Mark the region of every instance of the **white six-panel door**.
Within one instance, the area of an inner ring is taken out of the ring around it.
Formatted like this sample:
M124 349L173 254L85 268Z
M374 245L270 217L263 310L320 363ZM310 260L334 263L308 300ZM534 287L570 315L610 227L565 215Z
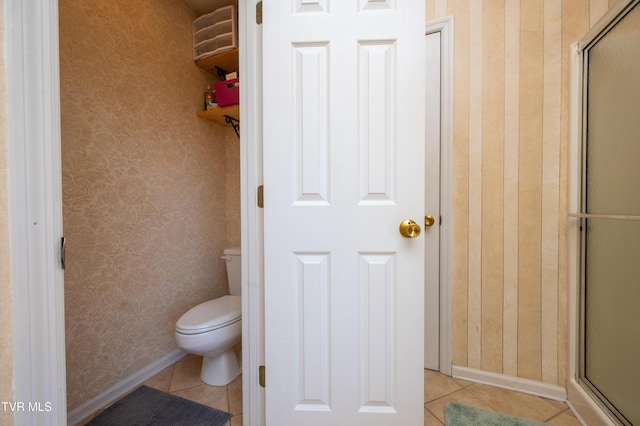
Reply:
M263 3L265 292L266 425L414 425L423 424L424 237L403 238L398 231L401 220L412 219L422 225L424 215L424 0L267 0Z

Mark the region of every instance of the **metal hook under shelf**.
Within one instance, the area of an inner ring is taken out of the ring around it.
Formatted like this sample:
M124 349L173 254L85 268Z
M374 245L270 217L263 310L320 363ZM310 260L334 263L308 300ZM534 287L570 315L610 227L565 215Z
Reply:
M240 138L239 131L239 120L234 118L227 115L224 115L226 123L231 125L233 128L238 138Z

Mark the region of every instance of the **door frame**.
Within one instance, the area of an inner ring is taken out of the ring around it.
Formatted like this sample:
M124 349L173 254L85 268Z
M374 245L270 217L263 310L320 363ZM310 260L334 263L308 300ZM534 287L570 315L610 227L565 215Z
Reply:
M583 387L579 382L581 331L581 276L580 267L581 245L580 228L581 219L573 215L581 212L582 190L583 156L582 152L583 140L586 134L586 110L583 105L585 100L584 81L586 71L585 64L585 50L607 33L624 15L632 7L638 4L640 0L619 0L608 11L579 42L571 45L570 94L570 122L568 174L568 209L570 215L567 219L568 275L568 358L567 401L579 419L586 424L594 424L613 425L617 424Z
M440 208L441 224L439 228L440 236L439 254L440 258L439 295L439 324L431 325L438 330L433 330L430 334L439 336L438 348L439 356L439 371L447 375L451 375L452 363L451 324L452 294L452 266L453 202L452 192L453 182L453 97L454 19L452 15L427 22L425 26L425 36L435 33L440 33L441 70L440 139Z
M264 211L257 205L257 189L263 182L262 117L262 26L256 23L255 11L259 0L248 2L239 1L239 36L240 56L239 71L243 77L242 90L240 90L240 116L241 146L240 151L241 171L241 233L242 269L242 306L243 328L242 333L243 361L243 424L261 426L265 424L265 395L264 388L260 386L259 366L264 365L265 344L264 339Z
M58 425L67 423L64 323L63 272L60 260L60 245L62 234L62 200L58 33L58 0L25 0L20 2L5 0L3 14L5 32L7 103L7 137L9 238L10 276L12 291L13 381L13 397L15 402L30 403L50 404L51 411L20 410L13 413L15 425Z

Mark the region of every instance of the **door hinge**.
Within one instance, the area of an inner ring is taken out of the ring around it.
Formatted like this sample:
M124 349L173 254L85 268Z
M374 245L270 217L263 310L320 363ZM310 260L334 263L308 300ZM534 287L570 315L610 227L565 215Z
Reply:
M257 25L261 25L262 23L262 1L259 1L256 5L256 23Z
M265 366L261 365L260 367L259 365L259 385L264 388L265 386L265 374L266 376L265 370Z
M257 189L257 204L259 208L264 208L264 202L263 185L259 185Z

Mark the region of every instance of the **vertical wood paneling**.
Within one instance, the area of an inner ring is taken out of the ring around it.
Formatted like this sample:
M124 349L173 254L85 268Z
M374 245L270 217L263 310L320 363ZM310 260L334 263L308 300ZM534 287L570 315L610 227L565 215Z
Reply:
M505 42L504 33L505 29L504 0L485 0L482 16L483 29L482 46L483 57L482 124L482 267L481 275L482 300L482 324L481 328L482 338L482 370L502 372L503 278L503 185L503 163L505 83Z
M483 130L482 115L483 93L482 45L483 29L482 14L484 0L476 0L469 3L470 16L469 27L469 35L474 44L469 53L470 76L469 93L469 256L469 287L468 292L469 300L474 302L469 304L468 351L469 367L481 369L482 287L482 233L483 223L477 219L482 216L482 135Z
M607 11L609 7L609 0L590 0L589 15L590 13L590 27L592 27Z
M520 95L520 112L522 119L520 125L519 215L519 282L518 313L518 376L534 380L541 380L541 288L541 181L543 78L543 3L538 0L521 0Z
M544 0L544 44L543 131L542 184L542 280L541 285L542 339L541 343L542 355L542 381L549 383L557 383L558 379L558 316L559 232L560 147L561 93L561 4L556 0Z
M426 21L434 20L435 16L435 0L425 0L425 15Z
M428 15L437 18L451 14L455 20L454 114L453 311L453 364L561 385L565 383L567 371L567 302L566 241L566 213L568 120L569 46L580 39L616 0L426 0Z
M435 18L440 18L446 16L447 16L448 1L446 0L435 0Z
M454 320L452 327L452 334L453 364L467 366L468 354L468 255L469 207L468 203L469 191L469 152L468 148L469 128L469 77L470 73L469 60L469 13L468 0L448 0L449 13L455 17L454 34L455 41L454 64L454 97L453 162L454 175L453 180L453 224L452 297L452 316Z
M504 214L503 218L504 248L503 331L503 374L517 376L518 320L518 214L519 198L518 193L519 171L519 136L520 116L519 112L520 84L519 68L520 58L520 0L506 0L505 7L505 92L504 163Z

